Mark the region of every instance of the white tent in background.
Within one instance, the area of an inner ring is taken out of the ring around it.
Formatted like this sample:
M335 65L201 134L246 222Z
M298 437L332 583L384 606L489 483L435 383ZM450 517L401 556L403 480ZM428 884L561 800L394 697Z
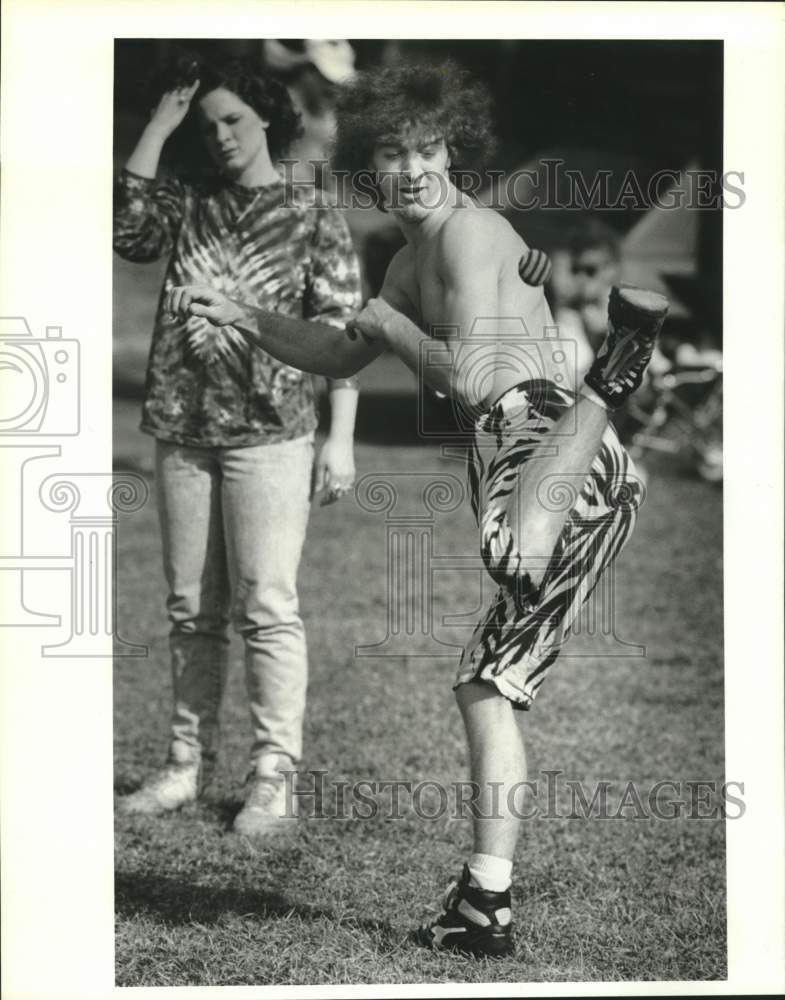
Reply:
M684 193L677 208L652 207L626 235L621 242L624 281L666 294L671 300L670 315L683 318L689 314L683 303L674 298L673 290L666 285L662 276L695 277L697 271L698 211L687 206L689 195L688 179L682 171L678 180L668 192L662 192L659 197L667 202L677 200L679 190ZM686 169L696 169L694 164Z

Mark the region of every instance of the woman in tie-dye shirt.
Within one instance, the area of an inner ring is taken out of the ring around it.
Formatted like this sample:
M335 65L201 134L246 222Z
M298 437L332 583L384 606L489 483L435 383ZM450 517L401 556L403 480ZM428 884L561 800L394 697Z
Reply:
M126 260L145 262L169 256L148 363L141 429L156 438L156 479L169 599L174 708L167 764L121 804L128 812L161 812L193 800L215 756L219 709L226 677L229 620L245 641L246 679L254 737L244 806L234 826L246 834L268 834L285 826L281 771L294 767L300 759L307 669L305 639L298 609L295 581L309 510L316 414L312 377L275 360L229 328L218 330L198 316L182 321L162 309L166 292L174 285L207 283L260 308L292 317L343 326L360 306L359 267L344 218L317 190L287 185L273 163L297 134L299 120L283 87L237 63L216 72L203 67L164 93L117 183L113 247ZM328 502L351 489L354 476L352 441L357 388L351 380L329 384L333 423L317 464L317 487L324 486ZM162 146L192 108L217 173L191 185L175 178L155 181Z

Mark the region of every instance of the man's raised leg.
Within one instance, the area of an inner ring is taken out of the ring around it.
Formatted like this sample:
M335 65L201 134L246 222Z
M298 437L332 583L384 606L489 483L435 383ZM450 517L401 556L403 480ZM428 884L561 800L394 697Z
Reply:
M516 540L522 565L518 568L527 573L534 587L539 587L544 577L548 561L555 549L573 503L545 503L542 487L553 480L558 495L559 488L579 491L588 475L609 424L608 412L602 403L582 395L567 409L533 449L526 462L518 467L516 483L511 493L507 511L508 523Z
M563 409L553 425L527 453L526 460L518 466L516 480L507 505L506 527L512 534L512 540L503 532L496 542L497 554L491 553L491 563L498 562L500 554L513 547L515 559L505 558L510 577L521 578L525 573L535 588L541 584L548 565L573 504L560 502L550 504L543 499L543 485L553 478L557 491L579 492L590 472L609 424L607 412L623 404L640 384L668 309L668 301L659 294L636 288L614 288L610 297L608 335L585 379L585 383L573 406Z

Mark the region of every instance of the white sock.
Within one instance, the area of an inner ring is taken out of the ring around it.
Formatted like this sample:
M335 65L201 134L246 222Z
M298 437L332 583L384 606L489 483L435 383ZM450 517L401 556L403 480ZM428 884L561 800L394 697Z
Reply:
M502 892L510 887L511 881L512 861L502 857L478 853L473 853L470 857L468 864L469 872L472 880L478 888L489 891Z
M604 400L588 385L584 382L579 391L579 395L586 397L594 403L608 411L611 409Z

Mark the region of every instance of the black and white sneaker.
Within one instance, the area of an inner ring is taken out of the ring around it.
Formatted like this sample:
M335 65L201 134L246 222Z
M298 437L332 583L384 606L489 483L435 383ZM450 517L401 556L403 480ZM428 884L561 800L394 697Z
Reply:
M612 409L619 408L640 385L668 310L668 300L658 293L628 286L612 287L608 310L608 334L585 378L586 384Z
M445 892L442 914L432 923L422 925L415 933L415 940L421 945L438 950L458 951L480 957L503 957L511 955L514 949L512 937L511 902L510 891L497 892L480 889L470 884L469 866L465 864L460 882L452 881Z

